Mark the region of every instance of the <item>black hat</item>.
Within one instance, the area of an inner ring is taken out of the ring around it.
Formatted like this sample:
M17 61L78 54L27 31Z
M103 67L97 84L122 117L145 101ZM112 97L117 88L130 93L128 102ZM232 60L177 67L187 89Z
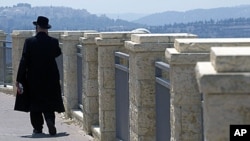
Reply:
M42 16L38 16L37 21L33 21L33 24L37 26L38 25L42 28L47 29L51 28L51 25L47 24L49 23L49 19L46 17Z

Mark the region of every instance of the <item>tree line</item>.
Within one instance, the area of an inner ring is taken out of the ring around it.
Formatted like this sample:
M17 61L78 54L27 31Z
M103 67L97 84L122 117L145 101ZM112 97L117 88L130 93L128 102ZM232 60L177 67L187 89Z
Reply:
M186 23L181 23L167 24L159 26L150 26L143 24L134 23L119 19L114 20L109 18L105 15L98 16L90 13L84 9L74 9L67 7L54 7L50 6L38 7L33 7L29 4L21 3L12 7L0 7L0 30L4 30L6 33L10 33L14 30L33 30L34 28L32 24L32 21L36 20L37 16L44 15L50 18L50 23L52 26L52 30L96 30L100 32L111 31L129 31L133 30L137 28L144 28L148 29L152 33L190 33L198 35L200 37L214 38L223 37L250 37L250 31L249 33L250 25L250 18L234 18L219 20L212 20L197 21Z
M160 26L149 26L148 28L151 32L158 33L190 33L198 35L199 37L214 38L230 38L228 37L237 38L250 37L250 18L239 18L233 19L235 18L229 18L231 19L218 20L216 21L212 19L208 21L199 21L187 23L186 24L180 23L171 24Z

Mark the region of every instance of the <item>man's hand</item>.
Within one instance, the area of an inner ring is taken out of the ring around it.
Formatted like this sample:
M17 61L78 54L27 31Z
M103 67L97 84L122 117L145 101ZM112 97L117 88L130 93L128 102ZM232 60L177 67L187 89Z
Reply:
M16 81L17 92L18 94L22 94L23 92L23 88L22 84Z

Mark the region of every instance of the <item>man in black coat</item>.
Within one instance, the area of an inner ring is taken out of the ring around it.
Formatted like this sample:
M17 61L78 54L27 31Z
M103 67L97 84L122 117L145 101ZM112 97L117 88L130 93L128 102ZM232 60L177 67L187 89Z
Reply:
M30 112L30 118L33 129L34 134L38 133L42 133L43 126L45 118L49 131L50 135L56 135L55 118L55 112L61 113L65 111L61 94L60 82L59 81L60 77L55 58L62 54L60 49L58 39L48 36L48 29L52 27L49 24L49 19L40 15L33 23L36 28L36 35L25 40L23 51L19 66L16 80L17 92L17 98L23 95L27 97L24 103L19 104L16 98L15 110ZM29 105L23 109L22 109L24 105ZM22 93L22 88L20 84L24 87Z

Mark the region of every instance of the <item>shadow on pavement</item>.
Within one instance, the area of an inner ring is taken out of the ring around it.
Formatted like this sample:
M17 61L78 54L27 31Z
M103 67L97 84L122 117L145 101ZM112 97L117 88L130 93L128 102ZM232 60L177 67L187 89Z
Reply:
M43 133L39 134L25 135L20 137L25 138L53 138L62 137L69 136L69 134L65 132L60 132L62 133L57 133L56 135L52 136L48 134Z

